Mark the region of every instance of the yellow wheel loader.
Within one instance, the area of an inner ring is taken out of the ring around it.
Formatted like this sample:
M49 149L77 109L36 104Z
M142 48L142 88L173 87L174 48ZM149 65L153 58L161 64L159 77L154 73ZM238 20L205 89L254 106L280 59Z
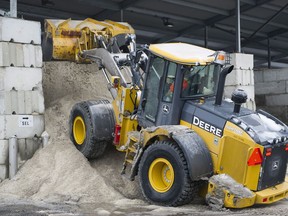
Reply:
M77 149L89 159L101 157L107 145L114 145L117 150L125 153L122 174L128 175L131 180L138 176L143 194L147 201L154 204L173 206L183 205L190 202L200 190L205 195L207 203L233 208L242 208L258 204L271 204L288 196L288 181L286 174L288 151L288 127L278 119L261 110L255 111L240 107L247 99L247 95L242 89L237 89L233 92L230 102L222 100L226 75L233 71L233 66L227 64L225 52L215 51L184 43L173 43L153 44L136 48L134 30L129 24L113 22L108 20L102 22L88 19L84 21L60 20L45 20L46 33L43 42L45 59L70 60L82 63L95 62L102 71L108 83L108 88L113 98L111 104L108 100L86 101L77 103L72 109L69 122L71 139Z

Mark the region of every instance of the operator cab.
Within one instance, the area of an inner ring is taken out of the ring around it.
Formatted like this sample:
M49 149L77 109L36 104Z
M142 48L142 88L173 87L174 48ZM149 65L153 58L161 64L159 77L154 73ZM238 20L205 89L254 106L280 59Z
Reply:
M140 104L138 111L138 119L140 126L145 127L154 126L179 124L182 109L185 101L190 100L196 101L202 98L212 97L216 94L218 79L224 62L222 57L219 62L219 56L223 55L223 52L218 52L189 44L179 43L169 43L165 44L150 45L149 50L149 60L145 75L144 87Z

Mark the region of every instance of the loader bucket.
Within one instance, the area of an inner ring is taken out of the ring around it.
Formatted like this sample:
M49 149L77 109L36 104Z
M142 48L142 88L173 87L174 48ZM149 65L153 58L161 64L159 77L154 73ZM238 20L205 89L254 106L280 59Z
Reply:
M75 61L79 63L87 62L87 59L80 59L79 54L84 50L89 50L94 48L98 48L108 46L112 38L118 35L123 34L134 34L134 30L129 24L120 22L115 22L108 20L103 21L99 21L92 19L88 18L84 20L61 20L49 19L45 20L45 32L43 36L42 44L44 60L46 61L53 60L64 60Z

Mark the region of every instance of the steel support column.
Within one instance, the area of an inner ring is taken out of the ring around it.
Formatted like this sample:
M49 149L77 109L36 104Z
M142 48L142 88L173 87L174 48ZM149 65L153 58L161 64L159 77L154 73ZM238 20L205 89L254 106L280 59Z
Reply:
M270 70L271 66L271 50L270 43L270 39L268 36L267 41L267 45L268 59L267 58L268 62L268 67Z
M124 12L122 8L120 11L120 19L122 23L124 20Z
M204 41L204 47L207 48L208 46L208 26L205 26L204 31L204 38L205 36Z
M17 17L17 0L10 0L10 16L13 17Z
M241 34L240 19L240 0L236 0L236 51L237 53L241 53Z

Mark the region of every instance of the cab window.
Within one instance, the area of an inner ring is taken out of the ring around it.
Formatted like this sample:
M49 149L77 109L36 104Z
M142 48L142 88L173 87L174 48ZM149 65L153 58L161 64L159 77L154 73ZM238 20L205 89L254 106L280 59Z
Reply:
M163 93L163 98L162 98L164 102L172 102L174 91L175 80L177 65L175 63L171 62L169 62L167 73L167 75L165 81Z
M184 74L183 79L181 96L184 97L206 96L210 96L215 95L217 86L218 78L220 73L220 69L221 69L220 65L216 65L210 64L212 65L198 66L183 66L182 70Z
M150 120L150 121L155 122L158 107L159 101L158 96L160 85L160 81L163 75L165 63L164 59L157 57L156 56L153 60L152 64L150 67L147 79L144 96L146 100L145 107L145 117Z

